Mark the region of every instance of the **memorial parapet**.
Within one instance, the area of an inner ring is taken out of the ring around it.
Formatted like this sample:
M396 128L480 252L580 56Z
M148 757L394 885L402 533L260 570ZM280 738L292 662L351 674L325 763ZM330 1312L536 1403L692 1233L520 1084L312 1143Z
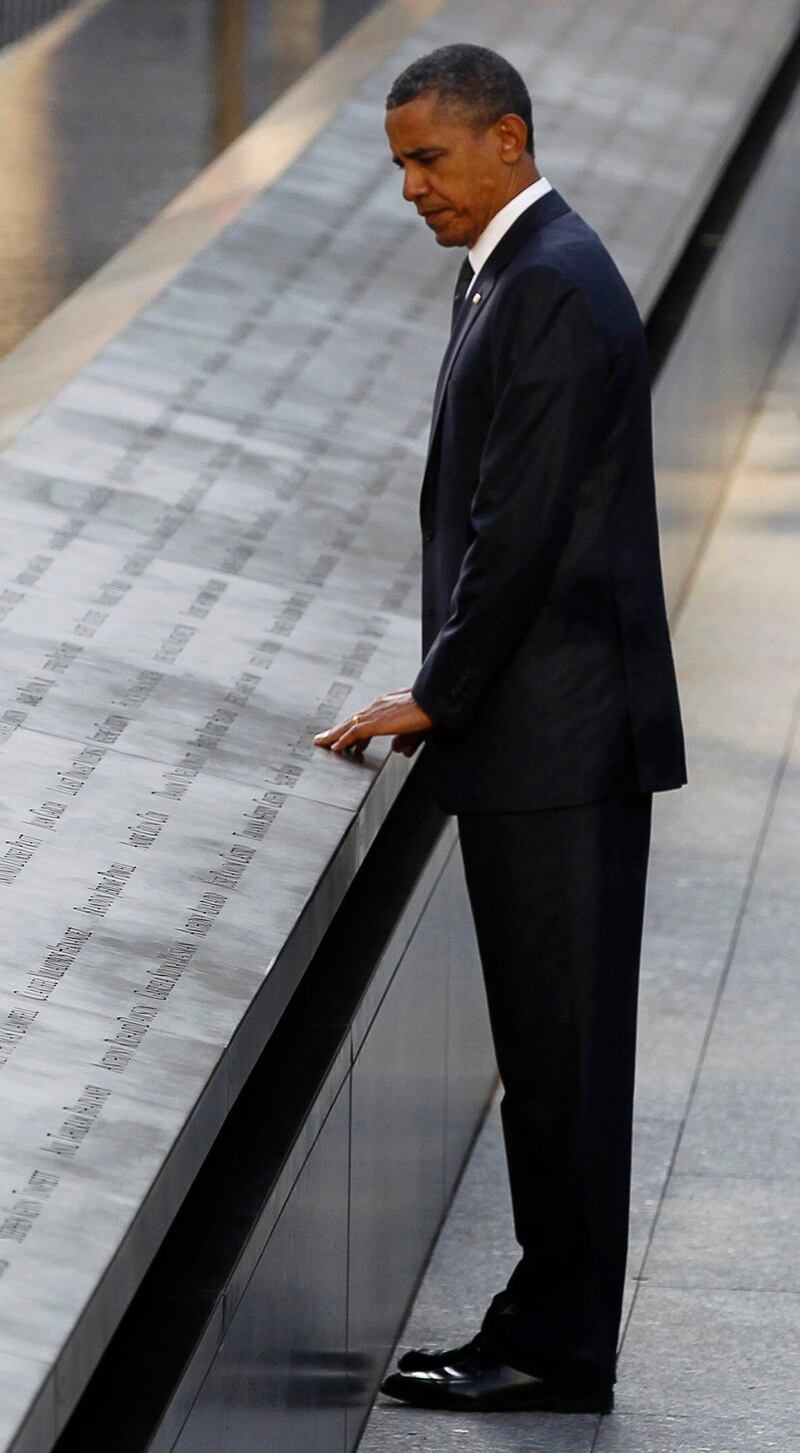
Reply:
M214 1136L296 985L409 768L376 742L363 762L333 758L312 748L313 734L384 689L409 683L418 663L416 500L454 267L402 205L380 133L382 95L405 59L470 27L471 38L500 46L538 81L542 164L553 182L605 235L647 307L719 168L727 127L746 110L785 39L795 7L776 1L762 8L758 43L745 23L723 44L709 14L683 15L680 33L643 3L640 18L660 44L663 107L634 118L619 109L640 83L641 53L613 42L631 19L617 4L591 16L576 4L549 7L539 35L505 45L507 22L483 7L449 6L369 82L289 172L193 262L15 441L0 461L3 519L0 690L2 973L0 997L0 1447L11 1445L21 1424L43 1448L64 1422ZM659 173L653 162L676 137L693 145L683 172ZM605 94L609 118L601 147L589 113ZM572 84L590 54L593 68L584 89ZM702 63L686 75L687 35Z
M296 208L275 209L297 277L270 287L281 237L249 215L215 257L205 256L19 439L1 462L4 509L2 754L4 774L0 891L5 900L4 969L0 1000L0 1181L0 1356L30 1363L31 1380L56 1365L63 1383L76 1386L91 1355L74 1333L76 1320L113 1323L284 1005L408 769L398 757L375 786L386 743L361 763L334 759L312 747L313 734L386 685L408 680L417 659L415 488L426 421L414 387L424 349L434 370L438 317L391 358L379 309L366 294L303 298L299 267L328 268L327 249L347 244L347 208L340 203L301 222ZM105 1276L109 1262L126 1243L136 1247L136 1269L124 1259Z

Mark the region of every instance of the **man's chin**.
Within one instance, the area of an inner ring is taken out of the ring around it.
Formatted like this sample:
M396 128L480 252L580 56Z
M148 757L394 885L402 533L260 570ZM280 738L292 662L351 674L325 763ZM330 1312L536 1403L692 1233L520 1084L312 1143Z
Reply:
M446 224L443 227L434 231L435 239L438 245L448 248L453 247L462 247L466 245L465 241L458 228L450 226L449 228Z
M463 235L464 229L463 221L450 209L442 209L441 213L431 213L426 220L427 227L433 234L438 245L449 248L467 245Z

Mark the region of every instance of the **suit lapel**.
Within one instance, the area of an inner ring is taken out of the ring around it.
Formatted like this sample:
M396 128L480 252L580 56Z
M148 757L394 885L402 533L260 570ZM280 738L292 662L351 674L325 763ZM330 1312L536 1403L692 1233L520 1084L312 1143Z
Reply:
M423 491L428 480L432 451L440 420L446 390L453 367L472 326L490 298L500 274L517 253L542 225L570 210L563 198L554 188L521 215L497 245L470 289L459 310L441 366L435 392Z
M454 363L473 324L495 286L495 277L488 275L488 263L461 304L444 356L438 378L434 398L432 421L429 438L429 449L435 436L446 388Z

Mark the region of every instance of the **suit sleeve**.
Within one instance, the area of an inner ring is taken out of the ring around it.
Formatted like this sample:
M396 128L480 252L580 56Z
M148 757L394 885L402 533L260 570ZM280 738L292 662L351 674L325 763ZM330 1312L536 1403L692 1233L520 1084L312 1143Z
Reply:
M480 699L531 626L571 532L581 482L596 439L597 423L605 399L609 368L605 345L583 297L569 281L553 270L539 267L522 273L499 299L493 337L495 408L480 460L478 483L470 507L470 540L450 603L450 614L425 657L411 694L437 725L457 730L466 727Z

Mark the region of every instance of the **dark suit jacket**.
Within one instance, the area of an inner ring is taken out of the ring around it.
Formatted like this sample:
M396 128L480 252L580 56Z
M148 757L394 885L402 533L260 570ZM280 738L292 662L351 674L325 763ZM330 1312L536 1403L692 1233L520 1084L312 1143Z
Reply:
M425 750L434 793L445 812L510 811L576 804L612 795L677 788L686 780L682 730L661 577L652 456L650 370L642 324L629 290L597 235L554 189L534 203L513 225L491 256L460 308L439 378L421 505L423 537L423 665L411 690L436 724Z

